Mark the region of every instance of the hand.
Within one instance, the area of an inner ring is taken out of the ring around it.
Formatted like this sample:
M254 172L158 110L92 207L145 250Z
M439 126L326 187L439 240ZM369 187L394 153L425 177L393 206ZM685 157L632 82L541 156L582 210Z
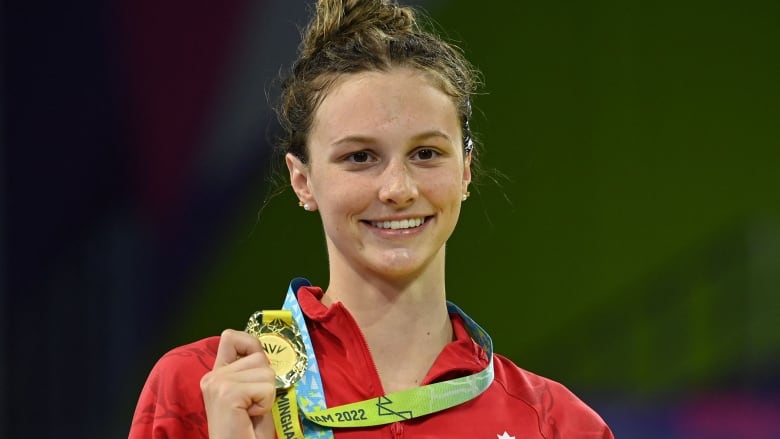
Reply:
M228 329L222 332L215 363L212 370L202 377L200 384L205 404L210 439L274 439L274 426L271 411L276 392L275 385L275 374L270 365L259 340L248 333Z

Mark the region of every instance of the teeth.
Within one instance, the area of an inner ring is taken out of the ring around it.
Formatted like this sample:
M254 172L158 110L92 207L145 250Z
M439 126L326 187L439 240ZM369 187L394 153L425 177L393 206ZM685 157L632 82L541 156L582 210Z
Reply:
M424 218L417 218L413 219L406 219L398 221L372 221L371 224L375 227L386 229L406 229L411 228L418 227L424 222Z

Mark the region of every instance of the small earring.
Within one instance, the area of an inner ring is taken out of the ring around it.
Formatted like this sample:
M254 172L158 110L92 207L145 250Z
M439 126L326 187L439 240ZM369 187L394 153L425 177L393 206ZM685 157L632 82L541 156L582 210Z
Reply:
M471 192L467 191L463 194L462 201L464 201L465 202L469 197Z
M298 205L301 207L303 207L304 210L309 211L311 210L311 207L307 204L309 203L304 203L303 201L299 201Z

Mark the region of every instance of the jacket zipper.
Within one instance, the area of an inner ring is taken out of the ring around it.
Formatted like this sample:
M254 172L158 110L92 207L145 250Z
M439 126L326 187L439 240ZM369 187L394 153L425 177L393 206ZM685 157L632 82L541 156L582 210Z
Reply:
M390 428L392 436L393 439L399 439L403 437L403 424L400 422L396 422L392 424L391 423Z
M367 357L366 360L374 373L375 381L380 394L384 395L385 391L381 381L381 377L373 358L373 355L362 331L352 315L347 313L347 315L351 320L354 331L357 335L356 339L359 341L364 353ZM396 439L404 438L403 430L404 430L402 422L396 422L389 425L389 429L391 434L391 438Z
M373 356L370 348L361 329L353 317L349 313L345 313L351 322L353 329L357 336L356 338L359 342L363 350L364 355L366 355L366 360L371 369L374 373L374 382L377 387L378 392L382 395L384 395L385 391L382 384L378 369L373 359Z

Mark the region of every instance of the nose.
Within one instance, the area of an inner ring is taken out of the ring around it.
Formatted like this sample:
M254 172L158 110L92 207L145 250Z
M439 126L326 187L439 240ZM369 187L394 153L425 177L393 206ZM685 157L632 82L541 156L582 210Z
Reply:
M379 195L382 202L398 207L404 207L413 204L419 195L417 184L415 179L406 165L401 161L393 160L385 169L381 177Z

